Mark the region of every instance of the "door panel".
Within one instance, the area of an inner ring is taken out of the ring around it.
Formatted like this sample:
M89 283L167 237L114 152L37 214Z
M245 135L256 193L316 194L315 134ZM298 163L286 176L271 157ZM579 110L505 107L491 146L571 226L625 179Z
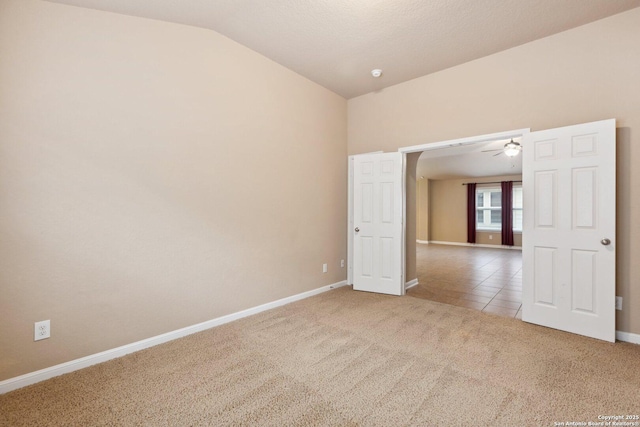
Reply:
M534 276L534 300L536 304L545 305L555 307L555 302L554 298L555 292L555 270L557 248L534 247L535 271L539 273Z
M557 205L556 201L557 197L556 184L556 171L540 171L535 173L535 184L538 191L535 192L535 224L538 229L543 228L551 229L555 228L557 215L556 210Z
M354 214L353 245L354 252L353 287L358 290L397 295L401 295L405 292L402 280L402 233L403 229L402 218L403 207L402 192L402 153L380 153L354 156L353 173L353 210Z
M597 168L590 167L588 168L577 168L572 171L573 175L572 180L573 185L572 194L572 202L573 224L574 228L592 229L596 227L597 206L598 206L596 190L597 178Z
M615 119L530 133L524 136L523 152L524 231L523 246L523 320L529 322L609 341L615 341L615 217L616 213L615 186ZM605 238L611 240L609 245L601 243Z
M597 251L577 250L573 250L572 253L572 309L589 313L596 314L595 303L595 298L597 278L595 268L597 264Z

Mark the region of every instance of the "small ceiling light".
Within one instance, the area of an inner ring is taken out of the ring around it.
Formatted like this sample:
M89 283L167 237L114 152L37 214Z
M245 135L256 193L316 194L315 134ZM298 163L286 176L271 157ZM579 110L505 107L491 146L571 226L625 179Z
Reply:
M507 156L512 157L513 157L517 156L520 152L522 148L520 144L518 142L514 142L513 139L508 143L504 145L504 152Z
M382 70L380 69L374 69L371 71L371 75L375 78L377 78L381 76L382 74Z

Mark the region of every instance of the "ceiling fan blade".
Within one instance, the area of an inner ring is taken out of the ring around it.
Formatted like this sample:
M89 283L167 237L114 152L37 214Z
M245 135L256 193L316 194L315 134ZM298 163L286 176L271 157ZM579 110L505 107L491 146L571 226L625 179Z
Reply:
M488 152L503 151L503 148L498 148L500 149L484 150L480 152Z
M499 156L499 155L503 154L502 150L500 150L501 152L494 154L493 157Z

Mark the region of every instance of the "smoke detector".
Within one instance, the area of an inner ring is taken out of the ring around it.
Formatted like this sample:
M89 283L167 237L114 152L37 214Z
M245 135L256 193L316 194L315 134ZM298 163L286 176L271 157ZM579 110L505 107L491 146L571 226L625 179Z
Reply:
M371 71L371 75L375 78L377 78L381 76L382 74L382 70L380 69L374 69Z

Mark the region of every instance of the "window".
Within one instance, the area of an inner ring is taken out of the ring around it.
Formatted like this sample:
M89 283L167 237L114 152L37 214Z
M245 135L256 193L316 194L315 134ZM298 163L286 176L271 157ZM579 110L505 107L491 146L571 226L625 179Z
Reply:
M512 210L513 208L513 231L522 232L523 222L523 195L522 186L514 184L513 189Z
M498 187L485 187L476 189L476 198L477 230L493 231L497 231L501 230L501 189Z
M477 220L476 229L480 231L500 231L502 228L502 211L501 204L502 200L501 187L478 187L476 190L476 210ZM522 185L514 184L512 197L513 221L513 230L522 232L523 202Z

